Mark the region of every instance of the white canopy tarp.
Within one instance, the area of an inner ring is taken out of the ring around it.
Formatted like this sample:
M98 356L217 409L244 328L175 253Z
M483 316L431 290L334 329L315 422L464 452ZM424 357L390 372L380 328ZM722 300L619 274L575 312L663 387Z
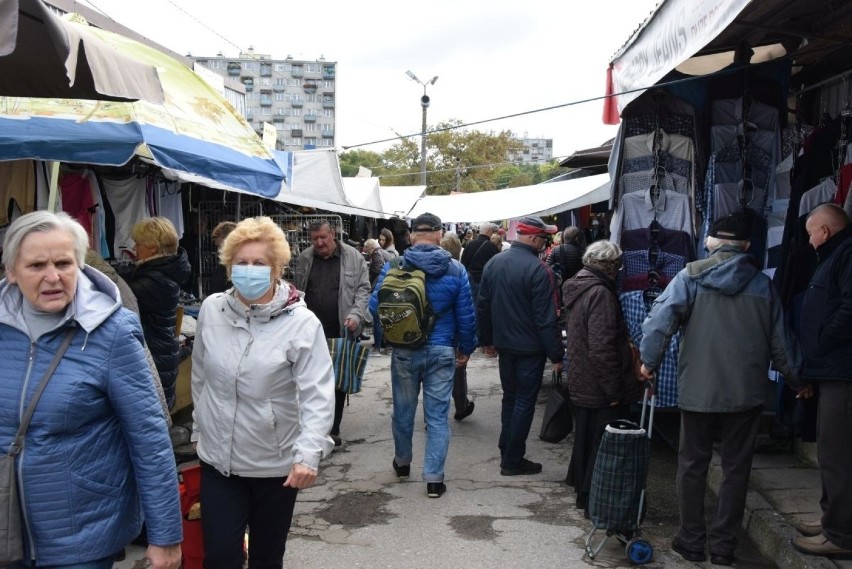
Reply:
M387 217L395 216L404 218L424 193L426 186L419 185L415 186L379 186L382 208Z
M668 73L698 52L728 27L752 0L728 0L721 2L714 0L663 0L651 16L614 57L612 63L612 90L616 93L625 93L616 97L619 114L629 102L641 95L641 89L652 86Z
M347 201L353 206L379 212L384 212L382 204L379 187L379 178L371 177L346 177L342 179L343 181L343 188Z
M526 215L549 215L599 202L609 200L610 182L609 173L591 176L558 182L519 187L490 191L443 196L425 196L418 201L407 216L413 218L425 212L436 214L444 223L465 222L482 222L494 220L514 219Z

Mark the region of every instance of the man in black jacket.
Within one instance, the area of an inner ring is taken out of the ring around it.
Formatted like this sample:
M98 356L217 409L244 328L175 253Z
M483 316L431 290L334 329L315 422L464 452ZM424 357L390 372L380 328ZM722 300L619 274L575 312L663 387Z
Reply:
M836 204L823 204L813 210L805 223L810 243L817 252L819 263L806 292L801 312L801 340L803 356L803 378L817 385L819 393L817 450L822 484L822 520L800 523L797 527L804 537L795 537L792 544L797 550L811 554L839 558L852 558L852 455L849 451L849 441L852 436L852 230L846 212Z
M545 224L539 217L529 216L520 219L517 228L518 236L509 250L492 258L483 271L477 303L477 323L480 342L489 356L499 355L499 371L503 392L499 446L501 453L501 475L509 476L541 473L542 465L525 458L526 441L533 419L538 392L541 385L546 360L553 362L554 371L561 372L564 349L557 320L557 295L553 273L538 257L558 228Z
M559 246L554 248L548 256L546 262L556 273L558 267L558 274L562 282L574 276L579 270L583 268L582 259L584 249L580 244L579 239L581 234L580 229L574 226L569 226L564 231L562 237L562 242Z
M473 301L476 303L483 270L486 263L494 256L498 253L496 246L490 241L490 237L497 228L497 226L491 223L483 223L479 230L479 235L464 247L461 258L461 262L465 267L468 273Z

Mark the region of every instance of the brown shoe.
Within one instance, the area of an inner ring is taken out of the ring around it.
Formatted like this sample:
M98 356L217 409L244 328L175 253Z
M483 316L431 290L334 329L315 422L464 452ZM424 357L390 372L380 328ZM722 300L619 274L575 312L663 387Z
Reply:
M799 537L793 538L792 543L794 549L803 553L814 555L822 556L834 559L852 559L852 549L843 548L834 544L821 535L808 537Z
M815 520L804 520L796 524L795 529L801 534L808 537L817 536L822 534L822 527L820 518Z

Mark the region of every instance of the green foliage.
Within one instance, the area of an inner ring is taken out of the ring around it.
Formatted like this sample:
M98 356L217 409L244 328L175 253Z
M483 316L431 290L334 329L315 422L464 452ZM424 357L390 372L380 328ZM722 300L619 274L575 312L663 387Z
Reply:
M498 133L457 128L463 121L453 120L430 128L430 132L427 136L427 195L446 195L453 191L474 192L537 184L565 172L556 162L538 165L506 162L510 151L516 151L524 146L513 137L512 131L502 131ZM369 168L375 177L380 175L382 186L407 186L420 184L420 137L402 138L401 140L381 154L364 150L351 150L340 154L341 174L346 177L356 176L360 165Z

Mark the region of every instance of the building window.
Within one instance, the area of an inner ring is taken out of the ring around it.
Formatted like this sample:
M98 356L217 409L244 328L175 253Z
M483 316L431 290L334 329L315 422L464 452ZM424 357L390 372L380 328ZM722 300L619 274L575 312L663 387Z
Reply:
M286 84L286 80L283 78L276 78L274 82L274 85L277 86L285 86Z
M277 101L284 101L285 99L284 93L275 93L274 95L274 99Z
M334 87L334 81L332 80L324 80L323 83L323 88L328 89L333 89Z
M306 131L316 131L316 126L318 126L314 123L306 123L304 129Z
M322 131L325 132L333 131L334 130L333 125L329 124L322 124L321 127L322 127Z
M261 114L265 116L268 116L272 114L272 110L271 107L262 107L261 110Z
M260 81L260 85L263 86L271 86L271 80L268 78L261 78Z
M318 101L317 97L319 96L315 94L306 94L305 97L305 102L313 103Z
M309 145L316 146L317 140L315 137L305 137L304 139L305 145Z
M334 116L334 109L323 109L322 114L323 117L328 118L333 118Z
M301 109L297 108L293 108L295 109L291 109L290 108L291 112L290 116L295 117L300 117L302 113Z
M300 138L293 138L292 140L292 144L295 146L302 146L302 139Z
M304 70L309 73L319 73L320 71L320 64L316 63L309 63L304 65Z

